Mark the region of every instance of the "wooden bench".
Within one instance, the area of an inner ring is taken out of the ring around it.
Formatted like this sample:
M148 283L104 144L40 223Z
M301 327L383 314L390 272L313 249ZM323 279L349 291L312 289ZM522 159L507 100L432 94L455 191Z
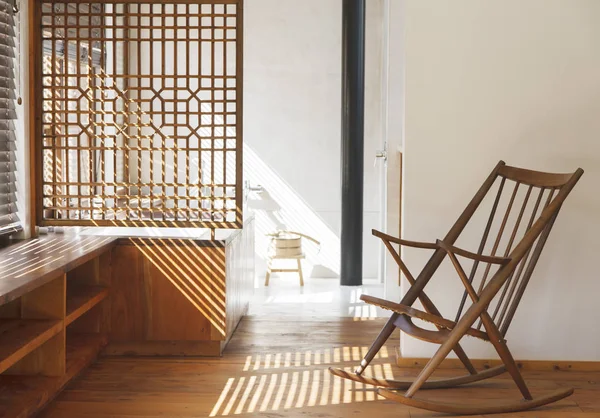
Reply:
M93 362L101 352L109 355L166 356L220 356L242 317L246 314L254 280L254 248L253 219L249 219L243 230L221 231L212 239L201 236L180 238L53 235L26 241L0 250L0 417L25 417L33 415L47 404L75 377Z
M17 417L32 415L46 404L71 380L92 363L107 342L110 308L105 301L109 294L111 275L111 251L117 240L113 238L89 236L85 237L56 235L27 241L0 250L0 416Z

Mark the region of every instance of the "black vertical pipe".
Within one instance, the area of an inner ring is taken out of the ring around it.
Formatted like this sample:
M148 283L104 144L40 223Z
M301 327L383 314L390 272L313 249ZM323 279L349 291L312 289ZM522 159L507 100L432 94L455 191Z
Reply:
M363 214L364 133L365 24L365 0L343 0L342 25L342 140L341 148L342 152L341 168L342 198L341 229L341 285L348 286L362 285Z

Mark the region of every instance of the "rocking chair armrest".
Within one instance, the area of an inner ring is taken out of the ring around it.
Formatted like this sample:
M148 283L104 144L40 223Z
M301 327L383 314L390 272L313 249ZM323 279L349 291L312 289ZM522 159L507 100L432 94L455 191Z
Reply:
M377 230L373 229L372 232L373 235L383 240L393 243L406 246L417 248L427 249L431 249L435 250L439 248L436 243L432 243L413 241L406 240L402 239L389 235Z
M451 253L478 261L486 263L495 264L505 264L512 260L510 258L495 256L483 255L471 252L467 250L448 244L443 241L438 239L436 242L437 247L444 249L447 252Z

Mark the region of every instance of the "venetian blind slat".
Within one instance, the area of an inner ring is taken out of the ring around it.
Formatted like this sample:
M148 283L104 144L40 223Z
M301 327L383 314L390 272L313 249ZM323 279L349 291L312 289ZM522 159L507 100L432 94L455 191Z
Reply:
M0 0L0 235L14 232L20 228L19 220L17 214L16 187L16 148L15 125L14 121L17 117L16 108L15 58L16 54L15 47L15 20L12 1Z

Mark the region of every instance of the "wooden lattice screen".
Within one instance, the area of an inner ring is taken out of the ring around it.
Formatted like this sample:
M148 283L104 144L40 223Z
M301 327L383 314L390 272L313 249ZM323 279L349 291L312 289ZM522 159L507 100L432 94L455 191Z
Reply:
M240 228L242 221L242 0L138 3L120 0L89 3L40 1L33 19L40 30L35 51L38 61L35 75L41 104L35 108L37 125L37 220L39 225L106 225Z

